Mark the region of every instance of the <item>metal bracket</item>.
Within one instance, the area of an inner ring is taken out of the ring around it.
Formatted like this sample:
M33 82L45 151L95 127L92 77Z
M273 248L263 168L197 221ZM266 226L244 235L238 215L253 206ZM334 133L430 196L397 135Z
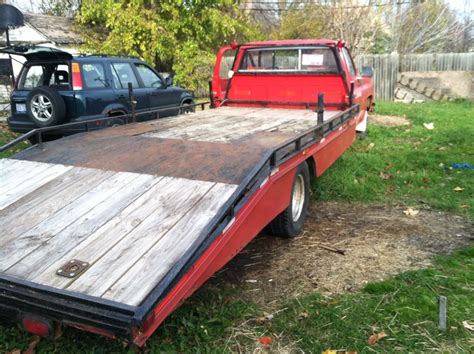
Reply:
M56 274L62 276L69 278L74 278L81 274L89 267L89 263L74 259L72 259L61 267L61 268L56 271Z

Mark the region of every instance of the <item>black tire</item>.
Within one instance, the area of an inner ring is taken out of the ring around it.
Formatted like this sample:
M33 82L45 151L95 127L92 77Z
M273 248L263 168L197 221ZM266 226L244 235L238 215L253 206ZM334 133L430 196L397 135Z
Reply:
M62 136L60 135L43 135L42 138L42 142L47 142L56 140L62 138ZM28 140L32 146L33 146L39 143L38 135L34 135L34 136L29 137Z
M106 123L106 127L117 127L125 124L125 119L127 118L120 118L120 115L116 115L117 118L115 119L108 120Z
M28 95L26 101L27 113L31 120L39 127L44 127L58 125L64 121L66 114L66 106L64 101L58 91L53 88L47 86L43 86L33 89ZM41 97L43 97L44 102L48 101L51 104L39 107Z
M184 114L184 115L195 112L195 106L191 106L195 103L191 102L185 102L187 103L183 103L179 114Z
M307 214L310 194L310 177L308 165L305 162L298 166L293 183L293 185L290 200L290 205L269 224L268 228L271 234L275 236L287 238L294 238L302 231ZM303 203L300 211L295 221L293 214L293 207L295 190L297 183L302 183L304 187L303 196Z

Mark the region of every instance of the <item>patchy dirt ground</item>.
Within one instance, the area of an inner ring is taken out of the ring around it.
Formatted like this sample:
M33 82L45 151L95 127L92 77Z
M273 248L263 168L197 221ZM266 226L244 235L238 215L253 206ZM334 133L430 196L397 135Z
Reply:
M210 281L208 286L223 286L238 287L245 290L240 295L262 305L270 307L277 306L279 301L303 294L315 291L328 295L357 290L369 282L382 280L401 272L430 266L433 255L448 253L463 246L474 243L474 228L472 222L456 215L430 210L421 210L417 216L406 216L403 212L406 208L389 207L380 205L347 204L341 203L326 202L313 204L308 216L303 234L295 239L281 239L266 235L260 235ZM344 251L344 255L322 248L321 245Z
M369 124L373 124L391 127L396 126L401 126L410 125L410 121L405 117L398 116L382 115L372 113L370 114L369 115Z

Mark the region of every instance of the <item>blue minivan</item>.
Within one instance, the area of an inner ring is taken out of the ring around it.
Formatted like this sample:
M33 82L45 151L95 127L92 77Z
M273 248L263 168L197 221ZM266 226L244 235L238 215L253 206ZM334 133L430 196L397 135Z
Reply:
M66 52L44 47L37 47L28 49L21 53L26 59L11 96L11 115L7 120L11 131L25 133L37 127L44 127L73 122L78 122L106 116L119 116L131 113L132 108L129 96L128 83L132 84L136 113L160 109L158 113L137 115L137 121L187 113L193 110L194 97L190 91L172 85L171 80L166 80L149 65L140 59L130 57L101 55L83 55L75 57ZM67 135L86 130L85 126L81 125L57 130L54 134ZM108 121L108 124L120 124L121 119Z

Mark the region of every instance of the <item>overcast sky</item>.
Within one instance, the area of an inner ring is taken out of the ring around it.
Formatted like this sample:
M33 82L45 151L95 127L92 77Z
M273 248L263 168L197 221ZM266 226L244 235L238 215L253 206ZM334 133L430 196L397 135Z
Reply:
M42 0L9 0L7 2L17 7L23 11L28 12L35 12ZM464 11L466 5L469 12L470 11L472 17L472 11L474 10L473 5L474 7L474 0L449 0L447 1L453 9L460 13ZM269 2L274 2L274 0L265 0ZM387 1L389 0L384 0Z

